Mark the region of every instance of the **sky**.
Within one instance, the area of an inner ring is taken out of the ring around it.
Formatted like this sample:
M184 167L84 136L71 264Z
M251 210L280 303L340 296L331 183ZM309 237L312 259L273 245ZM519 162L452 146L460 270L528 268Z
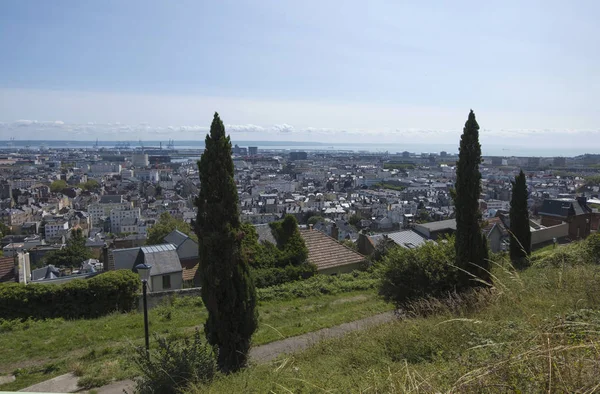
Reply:
M600 30L598 1L417 1L327 1L235 0L204 1L104 0L2 0L0 10L0 139L147 140L202 140L217 110L234 140L255 140L375 143L458 143L470 108L475 111L479 124L482 145L561 146L597 153L600 149Z

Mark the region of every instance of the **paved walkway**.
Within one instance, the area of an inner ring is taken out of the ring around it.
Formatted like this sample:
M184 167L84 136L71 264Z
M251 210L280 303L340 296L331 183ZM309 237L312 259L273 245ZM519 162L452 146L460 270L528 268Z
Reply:
M283 354L289 354L303 350L320 341L326 339L340 337L350 332L364 329L394 320L395 316L394 312L390 311L355 321L281 340L252 348L250 352L250 358L251 362L260 363L265 363L273 360ZM21 392L69 393L78 391L77 385L78 377L70 373L37 384L21 390ZM132 393L136 384L131 380L125 380L123 381L118 381L102 387L93 390L99 394L122 394L124 389Z

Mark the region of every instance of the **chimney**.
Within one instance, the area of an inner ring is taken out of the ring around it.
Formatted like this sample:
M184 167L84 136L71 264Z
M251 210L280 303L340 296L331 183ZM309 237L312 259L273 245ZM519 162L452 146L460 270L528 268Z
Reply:
M313 224L309 224L309 230L312 231L313 229Z
M338 241L339 238L339 230L336 224L337 223L333 223L331 231L331 237Z

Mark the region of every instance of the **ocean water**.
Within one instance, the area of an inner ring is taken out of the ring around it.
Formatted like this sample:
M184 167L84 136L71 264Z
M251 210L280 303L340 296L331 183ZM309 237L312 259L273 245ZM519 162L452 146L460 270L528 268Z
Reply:
M387 152L391 154L407 151L414 153L438 153L445 150L448 154L458 154L458 144L420 144L400 143L396 144L360 143L324 143L305 141L241 141L231 141L241 147L256 146L259 150L276 150L333 151L383 153ZM143 147L147 149L169 149L168 141L75 141L53 140L14 140L12 141L0 141L0 149L20 149L27 148L36 150L49 148L72 149L93 149L106 148L134 149ZM528 156L551 157L558 156L571 157L588 153L596 153L584 148L547 147L515 146L502 146L484 145L482 149L483 156ZM180 150L191 150L204 148L204 140L183 140L174 142L173 149Z

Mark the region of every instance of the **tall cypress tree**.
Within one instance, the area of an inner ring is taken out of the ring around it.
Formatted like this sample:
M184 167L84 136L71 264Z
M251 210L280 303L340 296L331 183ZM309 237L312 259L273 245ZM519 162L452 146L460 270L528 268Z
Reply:
M224 125L216 112L209 133L205 140L205 150L198 164L200 180L200 191L196 203L198 209L196 228L199 244L200 271L202 288L201 292L204 303L209 313L204 329L208 343L218 348L217 362L220 370L226 373L237 371L246 365L251 337L257 327L256 294L249 267L244 257L241 243L244 236L239 218L238 197L235 183L230 138L226 135Z
M528 257L531 252L531 235L529 221L529 213L527 203L528 193L527 195L526 177L522 170L512 183L512 192L510 212L510 257L515 267L522 268L528 265Z
M461 137L458 160L456 170L456 183L453 195L456 214L456 238L455 242L456 254L456 265L467 272L460 272L458 287L463 289L480 283L473 276L486 281L489 281L489 267L487 245L487 240L482 233L480 226L481 215L478 202L481 191L481 174L479 170L479 165L482 161L481 154L481 146L479 142L479 127L474 113L471 109Z

